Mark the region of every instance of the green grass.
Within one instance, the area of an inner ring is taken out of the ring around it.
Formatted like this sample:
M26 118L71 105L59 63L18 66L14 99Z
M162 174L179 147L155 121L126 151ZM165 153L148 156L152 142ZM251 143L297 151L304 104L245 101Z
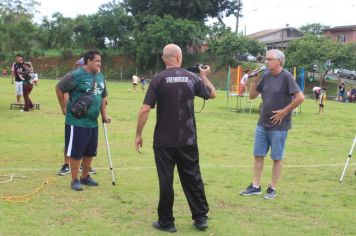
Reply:
M209 218L209 229L205 232L197 232L192 225L189 209L177 175L175 179L175 199L174 212L179 235L355 235L356 229L355 220L356 192L355 159L351 160L342 185L338 181L356 132L355 119L356 104L350 104L328 101L325 106L325 114L317 115L318 106L313 100L306 100L302 106L302 112L293 118L293 128L288 135L285 164L279 185L277 200L263 201L262 196L240 197L237 192L250 184L252 173L252 152L253 136L258 114L242 114L226 110L226 92L219 91L217 99L207 102L202 113L196 114L202 174L210 207ZM11 195L23 195L35 190L49 177L54 177L56 182L48 184L27 203L11 203L0 201L0 235L165 235L151 228L151 224L156 218L156 209L158 198L158 185L152 150L152 136L155 120L155 110L152 111L144 131L144 145L142 154L137 154L134 149L134 139L137 115L144 96L141 92L129 94L130 83L108 82L109 100L108 112L114 122L107 127L117 186L112 187L102 129L100 125L98 156L92 165L99 170L94 177L101 185L97 188L85 188L83 192L75 192L70 189L70 176L62 177L55 175L63 161L64 118L60 111L54 90L55 80L41 80L38 87L33 88L32 99L41 104L41 110L25 113L9 109L11 103L15 101L14 91L9 79L0 78L1 101L0 106L0 140L1 146L0 175L15 174L25 175L27 179L14 179L11 183L0 184L0 197ZM267 158L263 176L263 191L271 180L271 160ZM202 106L201 99L196 100L196 111ZM255 101L252 106L257 107L260 101Z

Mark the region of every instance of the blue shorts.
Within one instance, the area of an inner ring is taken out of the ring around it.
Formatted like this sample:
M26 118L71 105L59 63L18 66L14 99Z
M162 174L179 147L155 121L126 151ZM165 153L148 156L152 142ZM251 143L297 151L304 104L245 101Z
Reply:
M65 124L65 150L66 156L79 160L84 156L93 157L97 155L98 137L98 128L86 128Z
M269 130L260 126L257 126L255 130L254 152L254 156L257 157L264 157L266 156L269 149L271 146L271 159L274 160L282 160L284 155L284 149L288 131L275 131Z

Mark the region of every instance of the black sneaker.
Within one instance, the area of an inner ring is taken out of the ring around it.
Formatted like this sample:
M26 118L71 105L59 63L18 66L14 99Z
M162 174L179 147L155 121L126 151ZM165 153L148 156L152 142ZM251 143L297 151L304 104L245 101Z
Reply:
M168 226L163 226L165 227L161 226L161 224L157 221L155 222L153 222L152 226L157 229L159 230L168 232L173 233L177 231L175 226L174 223Z
M71 188L76 191L82 191L83 189L79 180L78 179L74 179L71 183Z
M96 174L96 169L92 167L90 167L89 170L89 174ZM83 168L81 164L80 167L80 172L82 172Z
M208 228L208 224L206 219L198 219L200 220L195 220L194 225L198 230L203 231L207 229Z
M276 190L274 189L269 185L267 189L267 191L264 197L264 199L268 200L271 199L275 199L276 195Z
M58 175L63 176L69 173L70 173L69 165L68 164L64 164L58 172Z
M246 190L242 190L240 191L240 195L246 196L253 195L257 195L261 194L261 186L257 187L259 188L253 187L253 186L252 182L247 188Z
M99 185L98 182L94 181L90 176L89 174L87 177L83 179L83 178L80 179L80 183L84 185L91 186L97 186Z

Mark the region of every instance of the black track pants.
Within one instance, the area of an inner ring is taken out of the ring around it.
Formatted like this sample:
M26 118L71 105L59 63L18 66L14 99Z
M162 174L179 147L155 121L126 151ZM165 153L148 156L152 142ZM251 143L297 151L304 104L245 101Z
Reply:
M193 220L197 220L205 218L209 210L208 204L206 199L204 187L200 171L199 162L199 154L197 146L184 146L180 147L154 147L155 160L159 179L159 183L160 193L158 209L159 222L163 225L168 225L174 223L173 210L174 196L173 181L175 164L177 167L181 183L191 211Z

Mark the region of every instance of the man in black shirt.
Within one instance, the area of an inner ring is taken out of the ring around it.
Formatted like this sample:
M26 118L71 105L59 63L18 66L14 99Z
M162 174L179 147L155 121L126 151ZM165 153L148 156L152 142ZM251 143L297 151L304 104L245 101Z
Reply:
M12 68L12 83L13 85L15 80L16 101L17 102L15 103L20 104L20 99L23 94L23 82L21 78L20 79L20 74L24 73L25 70L24 65L24 58L22 55L18 54L19 55L16 55L15 63L13 63Z
M204 185L200 173L199 158L194 111L194 97L197 96L207 99L216 97L216 93L215 89L206 76L210 73L210 67L204 68L200 67L200 72L199 76L181 68L182 60L182 54L181 49L176 45L170 44L165 46L162 58L166 66L166 70L153 77L146 94L143 105L139 113L136 132L135 147L139 153L143 143L142 132L150 111L157 103L157 117L154 135L154 143L153 147L155 156L155 160L159 179L160 195L158 207L158 221L153 223L153 227L163 231L174 232L176 231L172 209L174 200L173 179L175 164L177 167L182 186L188 202L196 228L200 230L204 230L208 227L207 222L208 204L205 195Z

